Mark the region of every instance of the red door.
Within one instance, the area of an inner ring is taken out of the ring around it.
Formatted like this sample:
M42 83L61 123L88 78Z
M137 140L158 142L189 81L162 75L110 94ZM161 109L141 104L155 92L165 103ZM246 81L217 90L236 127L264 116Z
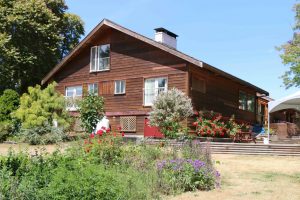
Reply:
M144 137L149 137L162 138L164 137L162 133L161 133L157 127L154 127L150 126L149 121L149 119L145 118L144 125Z

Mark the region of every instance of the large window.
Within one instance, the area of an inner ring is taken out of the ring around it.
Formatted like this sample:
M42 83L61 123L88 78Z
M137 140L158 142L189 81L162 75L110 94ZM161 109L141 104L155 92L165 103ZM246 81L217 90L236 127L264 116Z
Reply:
M108 44L105 45L95 46L91 48L91 53L90 66L90 70L91 72L100 71L104 71L110 69L110 45Z
M146 106L150 106L153 104L153 100L154 102L156 95L157 97L159 93L167 91L167 78L162 77L160 78L155 78L145 79L145 81L144 86L145 84L144 91L144 105Z
M70 86L65 88L65 95L67 103L67 109L71 111L77 110L77 103L80 98L81 100L83 89L82 91L82 86Z
M113 93L118 94L125 94L125 81L123 80L116 80L115 83L115 92Z
M247 92L241 91L239 93L239 109L244 110L251 111L249 112L254 112L255 108L255 99L254 95L250 94L245 93Z
M96 83L91 83L93 84L88 84L88 90L89 94L91 94L97 96L98 96L98 84Z

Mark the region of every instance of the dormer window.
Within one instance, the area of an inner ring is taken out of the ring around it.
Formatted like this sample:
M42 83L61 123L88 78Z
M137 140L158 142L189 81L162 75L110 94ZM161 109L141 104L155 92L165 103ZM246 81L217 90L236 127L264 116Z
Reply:
M92 72L105 71L110 69L110 45L108 44L105 45L95 46L91 48L90 68L90 72Z

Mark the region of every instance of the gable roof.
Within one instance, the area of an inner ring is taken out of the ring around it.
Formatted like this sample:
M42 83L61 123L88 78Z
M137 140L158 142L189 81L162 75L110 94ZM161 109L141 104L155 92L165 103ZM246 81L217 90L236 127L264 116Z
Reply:
M102 27L107 26L114 29L124 33L128 35L160 49L171 54L199 67L204 68L236 81L242 84L255 89L258 91L267 95L270 94L266 91L253 85L250 83L238 78L219 69L211 66L205 63L205 67L203 64L204 62L194 58L179 51L175 49L169 47L152 39L149 38L135 32L119 25L107 19L103 19L77 46L65 57L63 58L61 62L56 65L43 79L41 84L44 84L70 60L74 56L76 52L83 48L85 44L89 42L92 38Z

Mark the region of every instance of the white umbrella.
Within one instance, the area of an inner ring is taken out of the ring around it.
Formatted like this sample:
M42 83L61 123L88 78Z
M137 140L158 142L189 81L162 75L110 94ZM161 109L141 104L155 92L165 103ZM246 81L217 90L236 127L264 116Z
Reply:
M294 109L300 111L300 91L297 92L293 94L275 101L272 101L268 103L268 142L270 138L270 113L285 109Z

